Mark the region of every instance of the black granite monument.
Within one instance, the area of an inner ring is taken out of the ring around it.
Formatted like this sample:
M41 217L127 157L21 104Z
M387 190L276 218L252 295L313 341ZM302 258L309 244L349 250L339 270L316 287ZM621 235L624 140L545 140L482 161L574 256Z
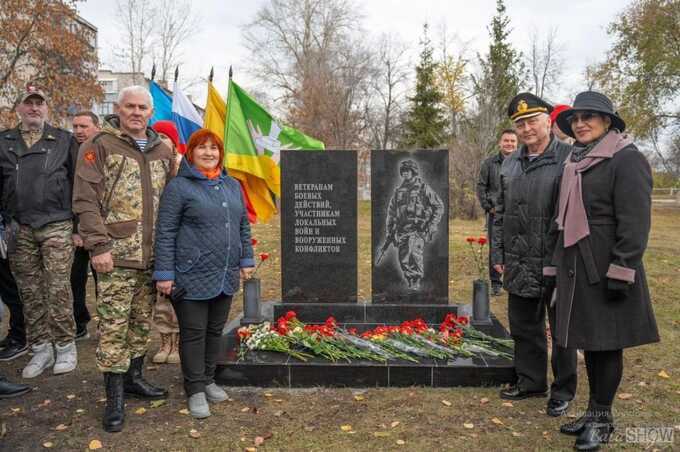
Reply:
M284 303L336 303L357 302L357 153L353 151L308 152L292 151L282 151L281 156L282 177L281 182L281 240L282 262L282 297Z
M417 304L448 304L448 150L420 150L416 151L372 151L371 158L372 242L373 257L372 278L372 303Z

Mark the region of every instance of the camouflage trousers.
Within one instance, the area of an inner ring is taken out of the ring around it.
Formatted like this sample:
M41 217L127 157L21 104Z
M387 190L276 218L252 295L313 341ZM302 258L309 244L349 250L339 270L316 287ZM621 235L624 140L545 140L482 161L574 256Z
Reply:
M164 296L160 293L158 293L153 312L153 323L160 334L164 334L179 333L178 321L173 307L168 297Z
M153 305L156 294L152 278L152 270L140 270L116 268L110 273L98 273L98 286L100 297L97 308L99 340L96 352L96 361L98 369L102 372L124 373L128 370L131 359L144 355L147 350L149 342L150 323Z
M419 232L411 232L399 236L397 240L398 242L398 251L399 261L403 276L409 284L409 286L420 281L423 277L424 273L424 263L423 254L425 241Z
M10 266L16 282L22 302L26 328L27 343L32 345L53 342L59 345L64 345L74 341L75 325L73 315L73 300L70 282L70 274L74 250L72 238L73 227L71 221L61 221L48 224L40 228L33 228L23 225L18 228L15 239L16 245L9 257Z

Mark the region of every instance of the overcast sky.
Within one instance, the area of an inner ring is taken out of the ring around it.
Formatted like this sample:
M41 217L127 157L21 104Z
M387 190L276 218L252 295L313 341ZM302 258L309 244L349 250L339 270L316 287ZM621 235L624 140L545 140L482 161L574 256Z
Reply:
M569 101L573 95L584 88L583 73L587 65L602 60L610 44L606 31L607 25L631 2L622 0L574 0L561 2L540 0L505 0L512 27L511 42L519 49L525 52L529 49L531 31L546 32L552 27L557 27L559 40L562 46L565 70L560 88L552 97L555 102ZM414 66L419 52L418 44L424 22L431 23L433 40L437 40L437 30L444 24L449 35L455 36L459 46L465 45L470 57L486 51L489 42L487 26L495 13L495 0L367 0L360 3L368 40L383 33L393 33L410 45ZM268 2L264 0L194 0L193 4L201 19L201 25L186 43L180 79L191 80L208 74L212 65L216 68L215 82L223 93L226 89L227 69L230 64L234 66L235 80L246 87L251 82L242 69L248 61L248 55L242 40L242 26L250 22L259 8ZM81 16L98 28L100 59L105 67L121 66L113 56L113 49L123 33L115 24L116 0L88 0L78 6ZM202 83L188 89L199 105L204 105L206 88ZM151 67L144 70L149 76Z

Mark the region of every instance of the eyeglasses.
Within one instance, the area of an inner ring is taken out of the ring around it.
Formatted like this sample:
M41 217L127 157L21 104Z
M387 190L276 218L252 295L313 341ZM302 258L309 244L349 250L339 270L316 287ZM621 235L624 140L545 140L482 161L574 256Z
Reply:
M596 113L592 112L585 112L581 113L575 113L571 115L568 119L569 124L572 125L578 122L578 121L585 122L591 121L594 117L595 118L600 116Z

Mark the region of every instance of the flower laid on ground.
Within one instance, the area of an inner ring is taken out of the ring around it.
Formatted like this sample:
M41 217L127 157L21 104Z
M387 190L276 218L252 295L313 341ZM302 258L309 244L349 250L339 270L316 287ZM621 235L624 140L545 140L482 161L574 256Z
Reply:
M258 243L258 240L255 238L251 238L251 243L254 248Z
M477 237L467 237L466 240L469 246L472 253L473 259L477 268L478 278L480 280L485 280L486 276L486 263L485 265L486 257L486 253L483 252L485 246L488 242L487 238L483 236ZM477 246L473 245L477 243Z
M345 329L339 327L335 318L330 317L322 324L306 324L300 321L294 311L289 311L273 323L240 328L237 333L241 343L239 355L244 358L249 350L254 350L282 352L303 360L310 356L317 356L333 361L362 359L383 362L390 360L402 360L416 362L423 358L444 360L460 356L471 356L482 354L512 359L513 340L492 337L470 326L467 317L459 317L451 313L447 315L437 330L431 327L422 319L409 320L393 326L381 325L360 333L355 328Z

